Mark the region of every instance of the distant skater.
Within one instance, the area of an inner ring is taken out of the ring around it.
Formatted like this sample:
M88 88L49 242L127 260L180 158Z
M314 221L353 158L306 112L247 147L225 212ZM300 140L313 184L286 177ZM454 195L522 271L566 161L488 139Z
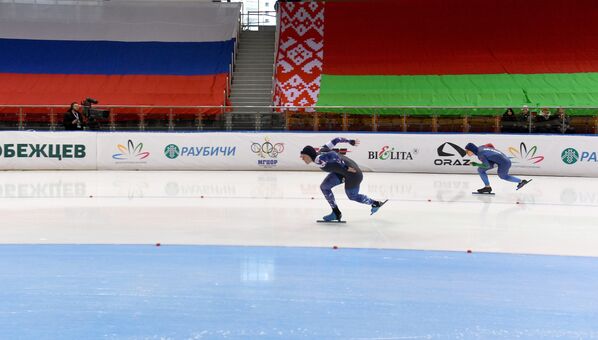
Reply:
M486 172L491 169L496 165L499 178L511 182L518 183L516 189L518 190L532 180L522 180L516 177L509 175L509 170L511 166L511 161L505 154L498 150L491 144L489 144L478 146L472 143L468 143L465 148L468 156L476 155L482 163L471 162L473 165L478 167L478 172L485 185L483 188L477 190L478 193L483 194L489 194L493 192Z
M324 171L329 173L321 184L320 188L329 204L332 209L332 213L323 217L323 222L341 221L342 214L336 203L332 188L345 182L345 191L348 198L354 201L371 206L371 214L375 213L386 201L382 202L374 200L358 192L363 178L362 172L356 163L351 159L332 150L335 145L339 143L348 143L354 146L359 145L359 140L350 140L337 137L325 145L320 148L319 153L311 146L305 146L299 155L306 164L314 163Z

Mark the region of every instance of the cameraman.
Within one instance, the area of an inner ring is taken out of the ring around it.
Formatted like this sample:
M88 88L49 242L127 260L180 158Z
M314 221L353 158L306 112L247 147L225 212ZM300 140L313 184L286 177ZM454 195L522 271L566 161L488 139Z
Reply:
M70 131L83 130L83 114L79 111L80 105L76 102L72 102L68 111L64 115L63 121L64 129Z
M82 112L85 119L86 124L85 125L86 129L93 131L97 131L101 130L100 122L108 118L109 111L105 110L98 110L92 108L92 104L99 104L98 100L88 97L81 103L82 107Z

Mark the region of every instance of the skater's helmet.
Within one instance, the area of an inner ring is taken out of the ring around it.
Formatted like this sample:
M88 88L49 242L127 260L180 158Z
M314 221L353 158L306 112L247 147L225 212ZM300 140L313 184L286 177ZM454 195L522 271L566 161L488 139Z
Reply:
M478 154L478 148L475 144L471 143L469 143L465 146L465 150L468 150L472 152L476 155Z
M310 147L309 145L304 147L300 154L304 154L309 156L314 162L317 155L317 154L316 150L311 146Z

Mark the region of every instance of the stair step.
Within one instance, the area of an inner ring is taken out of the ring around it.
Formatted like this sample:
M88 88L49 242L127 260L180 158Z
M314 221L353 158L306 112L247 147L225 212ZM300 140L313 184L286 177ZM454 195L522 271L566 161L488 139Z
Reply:
M264 104L268 105L272 102L272 97L268 96L266 97L253 97L255 98L249 97L231 97L229 98L231 102L236 104L243 103L255 103L258 105L262 105Z
M272 82L264 82L260 83L252 82L235 82L233 78L233 84L232 88L235 89L249 89L261 91L266 90L271 90L272 86Z
M251 98L249 99L256 98L261 98L259 99L267 98L271 98L271 93L267 92L256 93L238 92L232 92L231 96L229 97L234 98L239 98L237 99L247 98Z
M238 85L232 87L232 89L231 93L239 93L237 94L245 93L249 91L254 91L262 93L270 93L272 90L272 86L263 86L259 87L253 86L244 86L244 84L236 84Z
M239 42L248 41L275 41L276 39L276 35L265 35L261 36L241 35L239 38Z
M263 69L269 67L272 69L273 65L274 65L274 61L270 62L251 63L250 62L236 63L234 65L235 69L240 68L238 67L247 68L254 68Z
M276 55L273 53L264 53L260 54L256 53L241 53L236 55L236 62L241 61L248 60L255 61L274 62Z
M276 37L275 36L269 37L247 37L241 36L238 43L241 44L245 42L247 42L262 43L267 44L272 43L276 41Z
M270 67L266 66L263 66L259 68L247 66L243 66L239 68L234 68L234 72L233 75L239 73L244 73L242 74L251 73L260 73L263 75L267 74L272 75L274 71L274 67L272 64Z
M275 54L274 51L255 50L251 51L246 51L240 50L237 54L236 58L243 57L258 57L271 56L273 59Z
M263 97L232 97L229 99L233 100L238 103L250 103L248 102L255 103L260 103L273 101L271 96L265 96Z
M243 76L239 75L239 76L235 75L233 78L233 85L239 84L241 82L254 83L258 84L259 83L265 83L270 82L270 84L273 80L271 76Z
M269 68L269 69L271 73L274 68L274 62L270 63L261 63L257 64L255 63L251 63L235 64L234 66L234 70L241 69L260 69L264 70Z
M274 45L263 46L259 45L255 45L250 47L246 46L239 47L237 50L238 54L239 53L263 52L261 51L272 53L276 50Z
M235 64L235 68L238 67L258 67L260 68L269 67L273 69L274 65L274 62L239 62Z
M272 72L271 70L267 72L257 72L243 71L235 72L233 75L233 79L235 79L235 76L238 80L242 80L240 78L244 79L248 77L256 78L258 79L262 79L266 77L269 79L272 79Z
M261 101L266 100L270 100L272 99L272 95L267 93L265 95L264 93L257 95L250 95L242 93L234 93L229 97L232 99L243 101L247 100L250 101L260 100Z
M272 88L272 82L267 83L265 82L260 83L252 82L234 82L233 80L233 90L236 89L250 89L262 91L265 90L271 90Z
M250 50L246 50L240 49L237 54L237 58L240 56L270 56L270 55L274 56L275 55L275 51L274 49L268 50L260 49Z
M266 87L272 87L273 80L272 79L268 80L265 79L259 80L251 78L241 78L237 79L233 78L232 84L233 88L237 86L242 86L245 88L254 88L259 90L263 90L265 85L269 85Z
M249 39L245 38L247 39L243 39L239 40L238 46L239 48L244 47L272 47L276 46L276 40L275 38L269 39L253 39L249 38Z
M240 37L250 37L254 38L267 37L271 37L276 36L276 33L274 32L259 32L261 33L255 32L250 33L244 32L243 31L240 35Z
M240 62L244 62L244 64L254 63L269 64L274 64L275 59L275 55L271 55L267 54L269 55L238 55L236 60L238 62L234 64L236 64Z
M262 49L260 48L267 49L274 49L276 46L275 42L261 42L247 41L247 40L242 42L238 44L238 49Z
M250 85L245 87L246 88L252 88L252 87L257 90L264 90L266 85L268 89L271 89L273 85L273 81L271 80L265 80L247 79L243 80L241 79L237 79L236 82L233 78L233 82L232 87L234 90L237 86L244 85ZM255 87L258 86L260 87Z
M244 66L242 67L235 67L234 71L233 72L233 76L238 72L242 73L249 72L256 72L263 73L272 74L274 70L274 66L267 67L269 66L259 67L254 67Z
M243 116L241 115L254 116L250 118L253 122L255 119L256 114L260 115L269 113L271 109L265 108L259 108L261 109L256 109L252 111L251 110L239 111L238 111L234 109L231 113L235 116Z
M247 89L253 89L262 91L265 90L272 90L273 83L265 83L259 84L253 83L249 84L243 83L239 83L237 84L233 84L232 89L233 91L237 89L242 89L240 90Z
M245 38L257 38L255 39L263 38L267 38L272 37L272 38L276 36L276 33L274 32L260 33L254 33L248 34L244 32L239 35L240 37L240 39Z
M261 66L259 67L268 66L273 66L275 62L274 62L273 58L269 59L264 58L264 59L249 60L243 59L238 59L236 63L235 62L235 66Z
M272 41L272 42L268 41L260 42L255 41L250 41L244 40L246 41L241 42L237 45L238 49L249 49L266 48L270 48L272 49L276 47L276 41Z
M248 41L244 41L238 45L238 50L245 49L250 49L254 50L261 49L268 49L272 50L275 49L276 45L274 42L270 43L266 43L260 42L261 43Z
M252 88L262 90L266 89L270 89L274 86L272 81L240 81L242 82L237 81L233 81L232 88L232 89L239 88ZM239 87L242 86L244 87Z
M274 49L270 49L268 50L264 49L244 50L239 49L237 54L237 58L240 55L246 55L250 56L255 55L274 55Z
M242 94L244 95L234 96L230 96L230 100L236 101L253 100L268 101L272 101L272 95L270 94L261 95L253 96L249 96Z
M251 109L259 108L268 107L272 105L272 103L270 102L231 102L232 106L236 107L240 109L243 108L253 108Z
M235 70L233 73L233 79L237 74L246 75L259 75L264 76L268 75L268 76L272 77L273 73L273 68L268 68L270 69L261 69L263 70L257 69L249 69Z
M272 90L271 87L266 88L266 87L259 88L251 87L241 87L233 86L232 89L232 94L242 95L246 96L261 95L270 95ZM239 85L243 85L241 84L236 84Z
M235 96L238 97L257 97L261 98L266 97L271 97L272 95L271 91L267 90L261 91L262 92L252 91L245 90L247 91L245 91L234 88L233 88L231 92L231 97Z
M272 44L264 45L264 46L252 44L243 45L239 45L238 50L247 50L251 51L256 50L275 50L275 45L274 43Z
M238 57L236 58L237 62L240 61L260 61L265 62L274 63L275 58L274 54L241 54L236 56Z
M260 72L256 74L255 73L257 72L249 72L246 71L242 72L238 72L240 73L234 72L233 75L233 83L241 81L256 80L259 82L266 81L264 80L272 81L273 77L272 78L273 73L272 71L266 72Z
M259 69L264 69L268 68L272 71L274 68L274 62L261 62L257 63L257 62L252 63L248 62L244 62L242 63L238 63L234 65L234 70L236 70L240 68L243 69L252 69L250 68Z
M256 114L261 115L268 115L270 114L269 111L264 110L254 111L246 111L248 112L242 111L234 111L233 109L232 114L234 115L238 115L236 116L243 115L253 115L253 117L249 119L251 119L254 123L255 121L255 116ZM261 121L263 122L267 119L261 118ZM268 121L274 120L272 119L268 119ZM279 118L274 118L277 119Z
M275 57L272 53L272 55L268 54L269 55L237 55L237 62L245 61L246 62L274 62Z

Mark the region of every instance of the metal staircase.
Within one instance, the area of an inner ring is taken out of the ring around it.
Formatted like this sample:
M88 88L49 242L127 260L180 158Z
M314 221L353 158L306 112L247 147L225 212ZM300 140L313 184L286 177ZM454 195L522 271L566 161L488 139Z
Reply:
M284 120L279 113L275 113L267 107L272 106L272 91L275 56L275 26L262 26L256 31L245 30L240 33L236 62L233 72L230 100L233 110L226 114L226 130L284 130Z

